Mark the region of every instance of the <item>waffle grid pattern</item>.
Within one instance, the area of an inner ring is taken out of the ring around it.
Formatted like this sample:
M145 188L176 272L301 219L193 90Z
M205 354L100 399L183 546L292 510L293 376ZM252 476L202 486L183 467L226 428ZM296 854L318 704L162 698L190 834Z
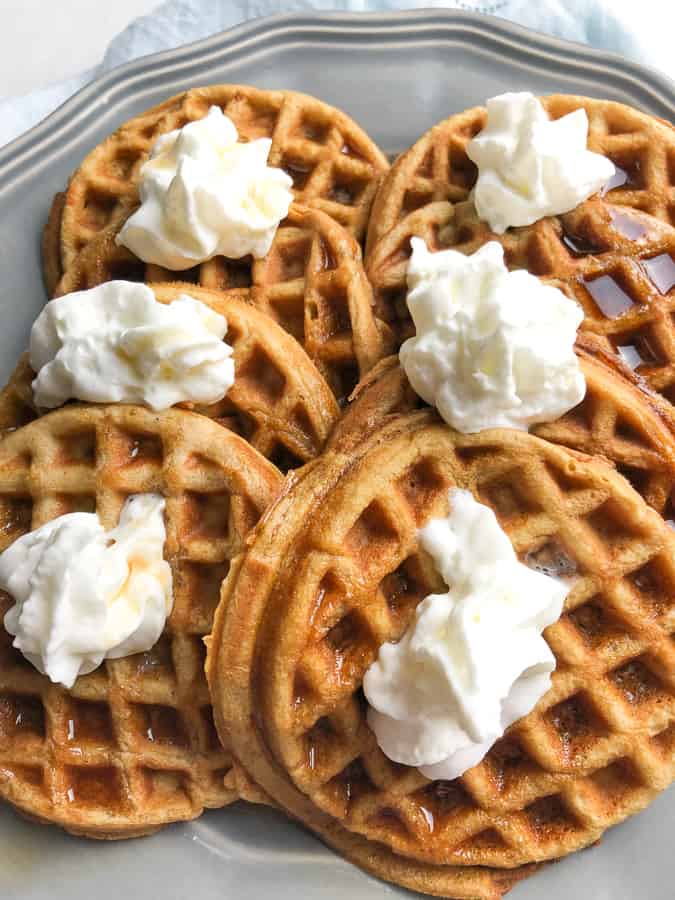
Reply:
M675 420L669 404L646 392L640 379L617 361L614 355L605 353L603 344L593 336L586 335L577 340L576 350L586 382L586 396L578 406L554 422L537 425L532 433L552 443L608 460L631 484L649 505L675 526L672 496L675 483ZM425 405L412 390L396 356L391 356L382 361L360 385L356 395L331 434L328 449L348 446L366 430L394 415L401 415Z
M266 685L260 700L275 716L265 729L271 746L298 788L350 830L387 845L401 855L432 863L508 867L559 856L595 841L606 828L641 808L674 777L675 721L675 567L672 538L621 480L579 474L571 454L543 444L534 455L523 448L520 460L497 443L459 438L453 441L429 440L434 450L416 449L374 461L379 475L368 483L350 479L322 503L322 515L334 525L328 538L322 528L309 529L278 590L292 608L313 608L312 624L301 640L279 633L298 652L289 662L290 675ZM415 529L442 508L449 484L467 485L496 512L519 553L546 570L576 575L563 618L546 633L559 662L553 686L534 712L513 727L479 766L457 782L428 782L416 770L390 763L377 748L366 724L359 688L363 674L382 643L402 635L420 599L439 585L416 550ZM358 514L343 504L346 496L358 496Z
M58 277L70 265L81 248L100 230L112 221L119 221L129 207L127 199L131 186L138 175L141 164L148 155L153 143L165 130L160 126L171 111L175 114L178 107L177 98L171 98L121 126L108 138L88 155L71 177L66 192L56 195L50 216L43 246L46 257L47 281Z
M243 437L260 453L284 471L301 465L319 454L338 415L338 408L332 391L300 346L250 305L208 290L186 286L186 292L201 300L226 317L228 329L225 339L234 349L235 381L225 398L218 403L207 406L193 406L194 410L208 416ZM165 288L155 285L154 289L159 300L175 297L181 289L177 287Z
M96 671L79 679L71 691L52 684L11 647L11 637L3 631L0 649L0 792L27 814L97 837L118 837L147 832L169 822L194 817L205 807L219 807L236 798L222 783L232 761L217 739L203 667L205 660L204 636L210 632L213 614L230 560L241 549L246 535L281 482L278 472L235 436L227 436L210 421L182 411L158 416L134 407L74 407L51 414L6 438L0 450L0 518L3 548L23 533L65 512L96 510L107 528L115 525L127 495L156 490L166 495L166 555L173 570L174 608L160 641L146 653L106 663ZM11 604L9 596L2 594L2 614Z
M612 203L637 208L675 226L675 131L670 124L618 103L570 95L552 95L541 100L550 117L556 119L583 107L589 119L588 148L609 157L619 169L611 184L609 195ZM384 181L374 204L368 232L368 252L408 214L437 201L460 202L466 200L477 176L477 169L466 153L466 145L486 124L486 110L481 106L452 116L429 130L397 161Z
M573 212L559 218L547 218L527 228L513 229L498 237L477 217L471 203L458 204L454 209L440 202L410 216L394 229L374 252L370 266L377 312L392 323L401 341L414 332L406 304L406 273L411 235L422 237L431 250L453 249L469 254L493 239L503 244L506 264L513 269L524 268L541 277L549 278L578 302L586 314L582 329L602 336L606 349L628 362L651 388L673 403L675 397L675 229L639 211L622 209L599 199L583 203Z
M372 292L362 266L360 249L354 239L326 214L294 205L277 233L266 259L232 261L219 257L179 274L182 281L200 285L246 301L269 315L301 343L338 398L346 397L359 379L388 348L386 329L380 327L372 311ZM59 284L57 295L90 288L113 279L151 282L170 282L177 274L155 266L147 266L125 248L115 245L116 227L111 227L97 236L76 259Z
M388 167L386 159L362 130L345 114L311 97L290 91L265 91L243 86L224 85L191 90L172 98L127 123L91 152L71 178L67 191L66 206L61 222L61 258L64 271L72 264L78 252L103 228L112 222L119 222L138 201L136 185L140 169L157 137L205 116L211 105L217 105L232 119L243 139L272 138L269 164L283 168L293 177L295 198L300 202L323 210L360 239L365 232L371 204L379 182Z

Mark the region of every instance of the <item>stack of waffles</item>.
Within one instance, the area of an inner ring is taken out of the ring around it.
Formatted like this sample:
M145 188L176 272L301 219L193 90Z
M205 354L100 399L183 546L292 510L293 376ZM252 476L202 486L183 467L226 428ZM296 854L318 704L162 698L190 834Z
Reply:
M77 511L96 512L106 529L115 525L126 496L150 491L165 495L166 557L173 572L174 606L160 641L146 653L108 662L67 689L39 673L12 645L12 638L2 627L0 653L0 793L26 815L95 838L121 838L144 834L235 800L231 753L217 736L204 670L206 647L222 583L262 514L284 487L284 475L319 456L339 416L340 405L365 373L393 346L390 329L376 318L360 252L374 195L389 165L379 149L347 114L299 93L226 85L188 91L126 123L89 154L54 201L42 239L45 279L49 297L81 291L115 279L150 283L157 302L167 304L186 293L226 319L235 372L234 384L221 401L207 406L187 404L159 413L137 406L70 403L45 415L34 403L32 385L35 374L25 353L0 397L0 549L59 515ZM157 138L204 116L216 105L235 123L241 141L271 138L269 164L284 168L293 179L293 203L264 259L215 257L193 269L178 273L145 264L114 240L122 224L139 203L137 177ZM2 618L13 599L3 594Z
M166 557L173 571L174 608L160 641L147 653L107 662L67 690L34 670L0 628L0 794L26 815L95 838L141 835L238 798L277 805L367 872L414 890L461 900L498 897L541 865L596 842L606 829L642 809L675 778L675 251L675 133L669 124L617 103L562 95L541 100L552 120L580 108L589 116L589 148L612 159L617 173L604 190L569 212L496 234L478 217L470 195L478 173L465 148L487 121L483 107L460 113L433 127L389 168L380 150L347 115L301 94L219 86L187 91L129 122L90 153L52 206L43 242L46 285L54 298L120 278L147 282L161 304L187 292L226 317L235 366L235 383L223 401L208 407L186 404L158 414L138 406L71 403L43 416L32 400L30 360L22 357L0 400L0 548L65 511L97 511L106 528L115 524L126 495L152 490L166 496ZM463 488L492 509L522 562L571 583L561 618L543 633L557 661L551 687L529 714L513 724L477 765L453 780L433 780L383 754L369 725L362 679L384 643L401 639L425 596L447 589L419 540L420 527L448 513L450 488ZM493 239L501 242L509 268L526 270L565 292L584 312L575 348L586 383L585 400L560 418L525 431L501 428L460 435L414 393L395 353L414 330L405 301L410 238L423 237L430 250L474 251ZM141 261L114 239L137 206L139 171L157 137L204 116L214 104L231 117L243 139L272 138L270 160L292 176L294 200L264 260L212 259L179 275Z

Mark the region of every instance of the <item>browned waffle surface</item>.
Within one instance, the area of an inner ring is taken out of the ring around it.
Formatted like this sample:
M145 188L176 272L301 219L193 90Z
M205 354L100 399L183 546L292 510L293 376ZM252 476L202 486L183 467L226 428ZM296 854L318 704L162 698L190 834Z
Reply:
M239 567L226 582L214 629L209 676L218 727L231 738L234 754L272 797L369 870L408 886L450 896L491 896L459 891L465 871L475 866L474 879L486 878L484 867L511 868L564 855L596 841L606 828L642 809L675 775L675 662L672 635L675 624L675 534L623 479L604 463L520 432L502 430L464 437L437 422L430 410L390 418L352 450L326 453L265 518ZM443 585L418 543L417 528L432 517L447 514L449 486L469 488L480 501L491 506L523 560L574 579L562 618L545 633L558 662L551 689L531 714L514 725L479 765L454 782L430 782L416 770L390 762L379 750L366 722L360 683L383 642L401 637L421 599Z
M550 117L555 120L577 109L585 109L589 120L588 148L613 160L618 172L610 184L608 195L612 203L636 207L675 225L675 131L670 124L625 105L610 101L571 95L553 95L540 98ZM478 170L466 153L466 145L486 125L485 107L476 107L451 116L430 129L405 153L399 157L382 183L374 204L368 230L368 255L385 235L411 212L436 201L460 202L466 200L476 180Z
M591 334L582 334L577 338L576 350L586 382L586 395L579 405L554 422L537 425L532 432L550 442L606 459L624 476L652 507L675 526L675 514L672 496L675 489L675 414L669 403L646 388L645 383L613 354L606 352L603 342ZM375 430L391 417L427 406L411 388L396 356L383 359L357 387L348 407L331 434L327 448L347 450L359 442L364 434Z
M11 645L11 637L0 628L0 794L29 816L96 838L121 838L150 832L170 822L194 818L206 807L220 807L236 797L224 784L232 759L217 739L203 667L205 657L204 636L209 634L222 580L252 527L283 483L279 472L244 441L206 418L180 409L158 414L132 406L89 407L71 406L44 417L6 436L0 443L0 550L24 533L61 514L73 511L96 511L107 528L114 526L127 496L150 491L165 495L166 555L173 572L174 608L159 642L149 652L106 663L67 690L38 673ZM11 603L8 595L0 594L3 615Z
M188 271L177 273L143 263L127 249L114 243L118 228L115 224L98 234L77 257L58 285L57 295L88 288L115 278L149 282L167 282L177 279L215 289L242 299L266 313L301 343L338 398L344 398L365 373L391 346L389 331L374 315L371 288L363 268L360 248L352 236L325 213L294 205L278 230L268 255L262 260L243 259L235 261L217 257Z
M510 229L503 235L495 235L476 215L473 205L468 201L454 206L440 201L415 212L399 223L376 247L370 259L369 270L377 312L390 322L400 341L414 333L406 303L406 275L412 235L424 238L431 250L453 249L470 254L488 241L497 240L504 246L505 263L512 269L526 268L534 274L552 280L580 304L585 314L582 330L595 333L603 340L606 349L625 358L652 389L675 402L675 327L672 320L675 307L675 228L639 210L619 207L601 198L589 200L565 216L544 218L531 226Z
M299 344L268 316L234 295L192 285L156 283L152 287L158 301L168 304L185 292L226 318L229 327L225 339L232 346L235 366L235 382L222 401L207 406L183 405L209 417L245 438L253 447L283 470L299 466L319 454L338 417L338 408L334 396L327 383ZM32 401L31 385L34 374L24 354L9 382L0 393L0 432L12 430L38 416Z
M205 116L210 106L219 106L234 122L242 139L272 138L269 165L284 168L293 179L293 191L298 201L322 210L344 225L358 240L364 235L373 198L382 177L388 169L386 158L368 136L347 114L310 96L292 91L268 91L240 85L215 85L189 90L170 99L122 125L116 132L92 150L72 176L66 191L65 206L60 217L56 211L48 228L51 237L45 241L45 267L47 272L68 269L77 254L96 233L111 222L119 221L138 200L137 186L140 169L156 139L161 135Z

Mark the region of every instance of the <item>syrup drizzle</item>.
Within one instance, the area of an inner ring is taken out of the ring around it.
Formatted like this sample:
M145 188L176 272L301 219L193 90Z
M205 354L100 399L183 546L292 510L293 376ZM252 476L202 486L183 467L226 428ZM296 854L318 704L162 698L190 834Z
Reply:
M646 236L647 230L643 223L629 215L615 210L610 210L610 216L611 224L614 230L622 236L630 240L635 241L640 239Z
M548 576L564 578L577 573L577 564L566 552L562 545L554 538L538 549L530 551L526 554L524 562L529 567Z
M584 256L593 255L602 252L602 248L592 242L583 236L575 234L565 229L562 236L562 240L572 256L579 258Z
M633 371L641 365L652 366L660 365L662 359L652 338L648 333L643 332L636 334L617 335L612 342L624 361ZM627 338L632 342L623 344L619 341Z
M629 295L612 276L605 275L589 280L581 278L582 282L595 303L604 316L612 319L617 318L635 305L633 300Z
M298 190L304 188L312 171L311 166L305 164L297 161L285 161L282 167L287 174L292 178L294 187Z
M628 345L617 345L617 349L624 363L629 366L633 371L645 362L640 353L638 347L634 344L630 344Z
M614 174L600 191L601 196L605 196L610 191L623 186L636 184L636 180L631 177L631 173L619 166L614 161L615 170ZM641 165L639 159L635 163L635 168L636 174L640 172Z
M675 530L675 504L673 501L673 497L672 492L667 501L663 516L667 524L670 528Z
M429 832L432 833L435 831L435 820L433 812L427 807L420 805L420 810L424 818L427 827Z
M642 260L642 264L648 276L659 292L664 295L668 293L675 284L675 262L670 255L665 252L649 259Z

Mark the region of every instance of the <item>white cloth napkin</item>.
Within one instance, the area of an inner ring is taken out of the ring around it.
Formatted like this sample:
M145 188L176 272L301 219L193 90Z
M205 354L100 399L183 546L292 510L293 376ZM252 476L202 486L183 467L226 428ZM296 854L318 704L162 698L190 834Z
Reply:
M490 2L473 2L469 0L411 0L282 0L166 0L157 10L134 21L112 41L100 65L67 80L19 98L13 98L0 102L0 147L38 122L94 77L140 56L172 48L217 33L243 21L281 12L319 10L371 11L389 9L458 8L489 13L552 35L611 50L655 68L675 78L675 56L672 52L672 13L670 0L524 0L494 0Z

